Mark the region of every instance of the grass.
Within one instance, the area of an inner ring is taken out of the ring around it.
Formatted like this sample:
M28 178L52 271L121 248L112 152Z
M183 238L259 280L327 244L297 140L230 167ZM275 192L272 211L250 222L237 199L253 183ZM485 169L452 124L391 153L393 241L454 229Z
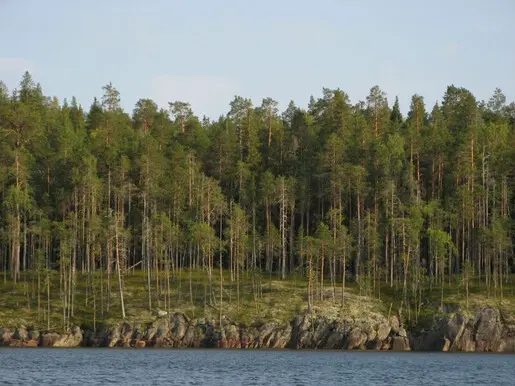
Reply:
M360 288L353 282L346 289L344 305L341 304L341 283L337 284L333 295L331 284L327 281L324 292L324 300L320 300L318 288L313 311L329 318L379 319L390 314L395 315L401 311L404 320L410 319L411 325L416 320L420 326L431 322L438 313L452 313L458 310L467 312L464 288L457 283L446 284L444 291L445 310L440 310L440 288L424 288L422 296L423 303L416 318L413 305L409 312L402 300L402 284L391 287L384 283L372 293L369 288ZM294 314L307 308L306 288L307 280L293 274L285 280L262 272L243 274L240 283L240 300L238 304L236 282L232 282L228 273L224 274L223 299L223 314L226 319L241 323L266 322L286 323ZM146 289L146 273L137 271L124 277L126 319L129 323L143 324L155 321L158 310L185 312L188 317L219 321L220 292L218 271L214 273L212 294L213 302L209 301L209 287L205 271L196 270L191 272L186 270L170 278L170 306L165 309L165 290L157 292L155 277L152 282L152 311L148 307L148 293ZM46 311L47 306L46 289L42 280L39 315L38 306L37 276L26 271L19 282L15 284L4 274L0 282L0 327L24 327L46 330L48 326ZM97 328L119 324L122 320L118 283L114 274L111 279L111 291L109 311L106 306L107 294L105 275L103 293L100 288L100 275L95 280L96 316L95 320ZM484 285L476 284L470 287L468 312L472 312L476 307L485 305L500 306L509 313L515 313L515 285L505 284L503 302L500 304L499 291L488 296ZM73 316L69 324L92 328L94 321L93 294L87 290L87 279L85 275L78 274ZM63 303L60 294L59 272L54 272L50 279L50 330L58 331L63 330ZM161 275L161 285L164 290L165 277ZM192 300L190 296L190 276L191 280ZM103 308L100 303L103 295Z

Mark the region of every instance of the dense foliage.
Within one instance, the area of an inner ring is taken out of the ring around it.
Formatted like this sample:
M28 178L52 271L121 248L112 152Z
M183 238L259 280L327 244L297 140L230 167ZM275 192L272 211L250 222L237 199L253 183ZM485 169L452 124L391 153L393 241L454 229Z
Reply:
M292 103L280 114L277 101L266 97L258 107L239 95L231 102L229 112L215 121L196 118L187 102L170 102L168 111L161 109L150 99L140 99L130 115L120 108L120 95L111 83L103 87L103 96L85 112L75 99L62 103L46 96L27 72L16 90L11 93L0 82L0 268L16 282L28 271L44 276L51 270L60 271L65 304L72 304L76 274L98 276L121 295L123 309L123 277L131 270L143 270L149 305L166 285L166 280L154 282L156 277L170 278L179 270L193 268L204 272L212 295L224 268L236 283L242 274L270 272L284 279L293 272L308 278L308 303L313 303L313 287L353 281L375 296L381 282L396 286L404 298L415 297L420 285L438 287L456 275L466 282L470 277L484 284L485 291L499 292L514 269L515 103L508 104L499 88L488 102L477 101L471 91L449 85L440 104L427 107L422 96L413 95L407 117L402 116L397 99L391 107L384 92L376 85L364 102L353 105L343 90L324 89L321 98L312 98L306 111Z

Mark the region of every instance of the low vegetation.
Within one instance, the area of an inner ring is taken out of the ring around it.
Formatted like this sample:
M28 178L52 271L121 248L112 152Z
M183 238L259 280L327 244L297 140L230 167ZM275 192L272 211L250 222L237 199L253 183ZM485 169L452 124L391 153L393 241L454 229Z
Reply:
M218 323L221 317L223 322L249 323L269 322L286 323L295 313L307 311L307 279L291 275L285 280L259 272L243 276L240 285L240 299L238 303L235 283L230 281L230 275L224 275L223 293L220 300L220 286L217 282L211 293L203 271L184 272L170 279L170 292L163 286L153 285L151 295L154 307L149 311L147 293L143 289L147 274L137 271L124 276L126 322L147 324L166 312L182 312L191 318L202 318ZM94 293L88 290L90 277L78 274L73 307L64 304L59 275L54 271L49 275L50 293L47 278L40 279L39 288L37 275L25 273L24 280L15 283L4 275L4 280L0 281L0 326L13 328L23 326L44 330L64 331L74 324L93 329L122 323L120 297L113 283L110 292L105 281L102 285L100 274L94 279L96 284ZM441 290L437 288L424 288L421 293L422 301L418 303L405 303L397 296L395 286L383 285L372 295L370 287L353 284L345 288L343 300L341 283L336 283L334 288L327 281L323 294L319 285L315 288L312 312L331 318L377 319L391 315L400 316L404 322L413 326L429 324L437 315L473 311L476 307L488 305L499 307L508 312L515 313L515 286L509 285L505 288L502 300L499 292L492 292L489 297L484 288L475 284L469 287L468 307L463 285L456 283L447 284L444 289L443 309L441 307ZM164 275L160 279L162 283L166 282Z

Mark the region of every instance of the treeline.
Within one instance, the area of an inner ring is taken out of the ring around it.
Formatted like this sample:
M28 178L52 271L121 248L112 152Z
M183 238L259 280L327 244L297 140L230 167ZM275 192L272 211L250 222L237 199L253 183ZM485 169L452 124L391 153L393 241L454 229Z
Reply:
M469 90L449 85L439 105L427 106L422 96L413 95L408 116L402 116L397 98L390 107L384 92L374 85L365 101L352 105L346 92L324 88L321 98L311 98L306 111L292 103L280 114L277 101L266 97L258 107L239 95L230 103L228 114L214 121L196 117L187 102L171 101L167 110L159 108L151 99L139 99L131 115L120 108L120 94L111 83L103 87L103 96L86 111L74 99L62 102L47 96L26 72L17 90L11 92L2 84L0 88L0 266L5 276L19 282L29 272L45 278L52 269L60 271L65 315L73 305L77 274L89 276L87 292L97 285L105 286L107 310L112 290L120 296L123 316L123 277L131 270L143 270L150 309L155 298L170 291L170 278L181 270L205 271L209 299L216 303L214 292L223 279L222 270L228 270L236 285L248 272L271 273L283 278L293 273L307 277L309 306L314 301L314 287L323 289L315 295L324 298L324 282L333 287L352 280L375 296L385 283L399 289L405 298L416 296L422 286L439 288L456 276L465 282L473 278L489 292L502 295L502 287L514 269L515 103L508 104L499 88L488 102L478 101Z

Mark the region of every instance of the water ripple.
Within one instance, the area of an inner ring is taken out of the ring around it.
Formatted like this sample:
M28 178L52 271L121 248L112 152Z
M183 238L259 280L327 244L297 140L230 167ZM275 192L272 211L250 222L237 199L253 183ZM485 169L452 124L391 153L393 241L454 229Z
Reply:
M51 349L39 348L35 349L0 349L0 362L3 370L0 376L0 385L108 385L113 384L136 385L162 384L183 385L342 385L438 385L444 384L461 385L513 385L515 355L426 353L394 353L327 351L217 350L102 349Z

